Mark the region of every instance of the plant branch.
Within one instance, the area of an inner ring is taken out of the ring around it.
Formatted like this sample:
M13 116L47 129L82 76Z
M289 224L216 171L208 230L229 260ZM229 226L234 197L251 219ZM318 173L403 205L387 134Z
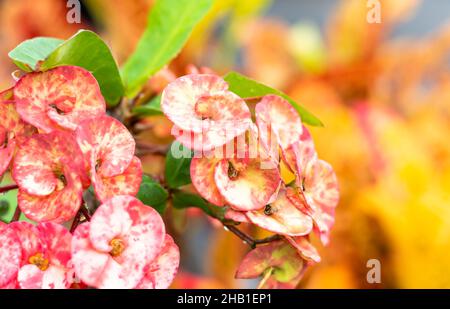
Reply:
M7 192L11 190L18 189L18 185L16 184L11 184L13 185L9 185L2 187L0 187L0 193L4 193Z
M90 221L91 217L89 210L86 206L86 204L84 201L80 208L80 210L83 215L86 219L88 221Z
M231 232L237 236L245 242L253 249L255 249L257 245L265 244L268 243L282 239L280 235L274 235L261 239L255 239L252 237L243 232L234 226L232 225L224 224L225 227Z
M73 233L79 224L81 219L81 214L82 214L81 210L79 210L76 215L74 219L70 228L70 233Z
M21 211L19 207L20 206L16 206L16 208L13 216L11 220L11 222L15 222L19 220L20 219Z

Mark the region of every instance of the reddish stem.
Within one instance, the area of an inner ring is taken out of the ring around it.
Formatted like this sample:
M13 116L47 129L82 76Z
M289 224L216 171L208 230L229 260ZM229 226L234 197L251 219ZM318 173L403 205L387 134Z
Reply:
M224 225L228 230L237 236L249 245L252 249L256 248L257 245L259 245L272 242L273 241L280 240L282 236L278 235L274 235L261 239L255 239L240 230L234 226L232 225Z
M11 190L18 189L18 186L15 184L11 184L13 185L9 185L2 187L0 187L0 193L4 193L7 192Z
M85 203L83 203L80 208L80 210L83 215L86 219L88 221L90 221L91 217L90 213L89 212L88 208L87 208Z
M11 218L11 222L15 222L19 220L20 219L21 211L19 207L20 206L16 206L16 207L12 220Z

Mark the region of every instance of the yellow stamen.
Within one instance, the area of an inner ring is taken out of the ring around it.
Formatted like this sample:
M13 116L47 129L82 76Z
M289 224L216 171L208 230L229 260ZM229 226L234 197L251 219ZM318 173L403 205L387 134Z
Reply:
M49 262L48 259L45 259L43 254L41 253L36 253L36 254L30 257L29 259L29 263L35 265L42 271L43 271L47 270L49 266Z
M124 241L118 238L115 238L111 240L110 244L112 248L112 249L109 253L111 256L116 257L121 255L121 253L125 250L125 246Z

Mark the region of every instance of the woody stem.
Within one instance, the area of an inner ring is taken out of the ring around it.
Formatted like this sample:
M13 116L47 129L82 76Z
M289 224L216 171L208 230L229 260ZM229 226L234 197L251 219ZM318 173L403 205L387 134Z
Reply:
M243 232L234 226L232 225L224 225L228 230L237 236L249 245L252 249L256 248L257 245L259 245L272 242L273 241L280 240L282 236L278 235L274 235L261 239L255 239L252 237Z
M16 208L13 216L11 220L11 222L15 222L19 220L21 214L21 210L20 210L19 206L16 206Z
M91 217L90 213L87 207L85 202L84 201L80 208L80 210L83 215L86 219L88 221L90 221Z
M9 185L2 187L0 187L0 193L4 193L9 191L11 190L18 189L18 186L15 184L11 185Z

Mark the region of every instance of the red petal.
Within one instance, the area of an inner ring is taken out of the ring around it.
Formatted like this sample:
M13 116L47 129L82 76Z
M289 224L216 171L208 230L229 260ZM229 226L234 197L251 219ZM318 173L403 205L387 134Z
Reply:
M14 230L5 224L0 222L0 287L7 285L16 278L20 265L22 256L21 249L20 241L16 234Z
M29 258L37 253L42 253L44 250L44 245L42 241L39 236L40 236L36 226L32 224L25 221L14 222L10 223L10 227L15 230L20 242L22 249L22 265L28 264Z
M97 196L100 201L105 201L114 196L119 195L130 195L134 196L138 193L142 179L142 168L140 158L134 157L132 161L128 167L123 173L116 176L110 177L103 177L95 172L95 169L92 170L91 175L93 175L93 185Z
M33 125L46 133L62 128L74 130L81 121L105 114L106 106L97 82L93 75L83 68L72 66L63 66L44 72L26 74L17 83L14 89L14 96L18 112L25 121Z
M98 166L90 166L90 170L95 167L97 172L105 177L115 176L123 173L130 164L134 156L135 148L135 142L132 136L128 130L120 121L108 116L102 116L82 122L78 127L76 131L76 137L79 145L89 164L94 164Z
M147 271L142 281L138 284L137 289L167 289L170 285L175 277L178 270L180 258L180 254L178 246L174 242L170 235L166 234L163 247L157 258L147 265Z

